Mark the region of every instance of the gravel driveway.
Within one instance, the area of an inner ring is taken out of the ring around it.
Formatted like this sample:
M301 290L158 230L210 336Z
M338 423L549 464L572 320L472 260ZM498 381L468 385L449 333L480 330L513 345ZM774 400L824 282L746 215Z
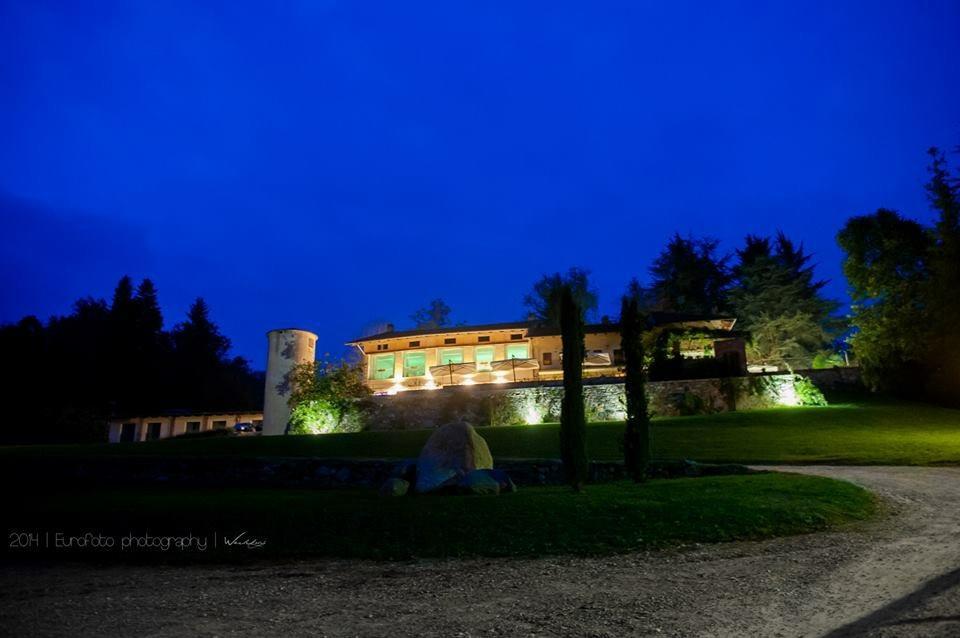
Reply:
M412 563L309 561L246 567L6 566L0 577L0 632L16 635L180 636L184 635L479 636L567 635L584 636L660 635L667 636L960 636L960 468L792 467L783 470L852 480L883 496L895 515L847 531L770 540L694 547L597 559L565 558L517 560L424 561Z

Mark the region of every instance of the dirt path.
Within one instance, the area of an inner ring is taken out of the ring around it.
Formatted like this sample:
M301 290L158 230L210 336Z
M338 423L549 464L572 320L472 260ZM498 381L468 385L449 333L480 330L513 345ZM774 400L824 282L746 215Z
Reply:
M251 567L172 567L8 566L0 576L0 632L15 635L111 635L178 636L184 635L481 636L571 635L582 636L955 636L960 635L960 468L913 468L796 467L783 469L852 480L884 496L896 514L858 529L759 542L696 547L599 559L552 558L531 560L426 561L394 564L338 561L315 561Z

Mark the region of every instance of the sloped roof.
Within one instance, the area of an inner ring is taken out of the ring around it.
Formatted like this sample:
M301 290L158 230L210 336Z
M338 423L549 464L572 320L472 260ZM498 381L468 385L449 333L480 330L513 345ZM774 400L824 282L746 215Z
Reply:
M539 321L517 321L500 323L452 326L445 327L382 332L349 341L348 345L374 341L432 335L464 333L469 332L488 332L500 330L527 330L528 337L557 335L561 333L559 327L545 324ZM679 313L655 311L649 314L653 327L681 323L731 322L730 330L737 319L730 315ZM619 332L619 322L609 322L607 323L589 324L585 325L585 332L591 334Z
M485 332L501 330L518 330L527 329L536 324L536 322L526 321L509 322L488 324L449 326L438 328L417 329L400 331L387 331L368 336L358 338L348 342L348 345L372 341L419 336L471 332Z

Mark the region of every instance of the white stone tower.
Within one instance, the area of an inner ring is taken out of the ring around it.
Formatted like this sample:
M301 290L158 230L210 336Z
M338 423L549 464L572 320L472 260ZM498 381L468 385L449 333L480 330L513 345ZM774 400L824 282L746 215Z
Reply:
M285 435L290 413L288 402L292 389L289 374L296 365L315 361L315 352L317 335L308 331L296 329L278 329L267 332L268 342L268 349L264 404L263 435Z

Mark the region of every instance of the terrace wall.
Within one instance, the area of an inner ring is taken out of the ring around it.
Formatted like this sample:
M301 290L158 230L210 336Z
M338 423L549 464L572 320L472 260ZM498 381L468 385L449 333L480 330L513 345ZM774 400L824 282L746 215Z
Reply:
M528 424L559 420L563 388L559 383L541 384L454 386L431 391L407 392L391 396L371 397L361 417L363 430L394 430L434 428L451 421L462 420L477 426ZM772 375L654 382L646 384L650 408L653 415L668 416L713 413L734 410L751 409L791 404L793 375ZM584 396L588 419L597 421L625 419L624 383L618 381L608 382L585 380Z

